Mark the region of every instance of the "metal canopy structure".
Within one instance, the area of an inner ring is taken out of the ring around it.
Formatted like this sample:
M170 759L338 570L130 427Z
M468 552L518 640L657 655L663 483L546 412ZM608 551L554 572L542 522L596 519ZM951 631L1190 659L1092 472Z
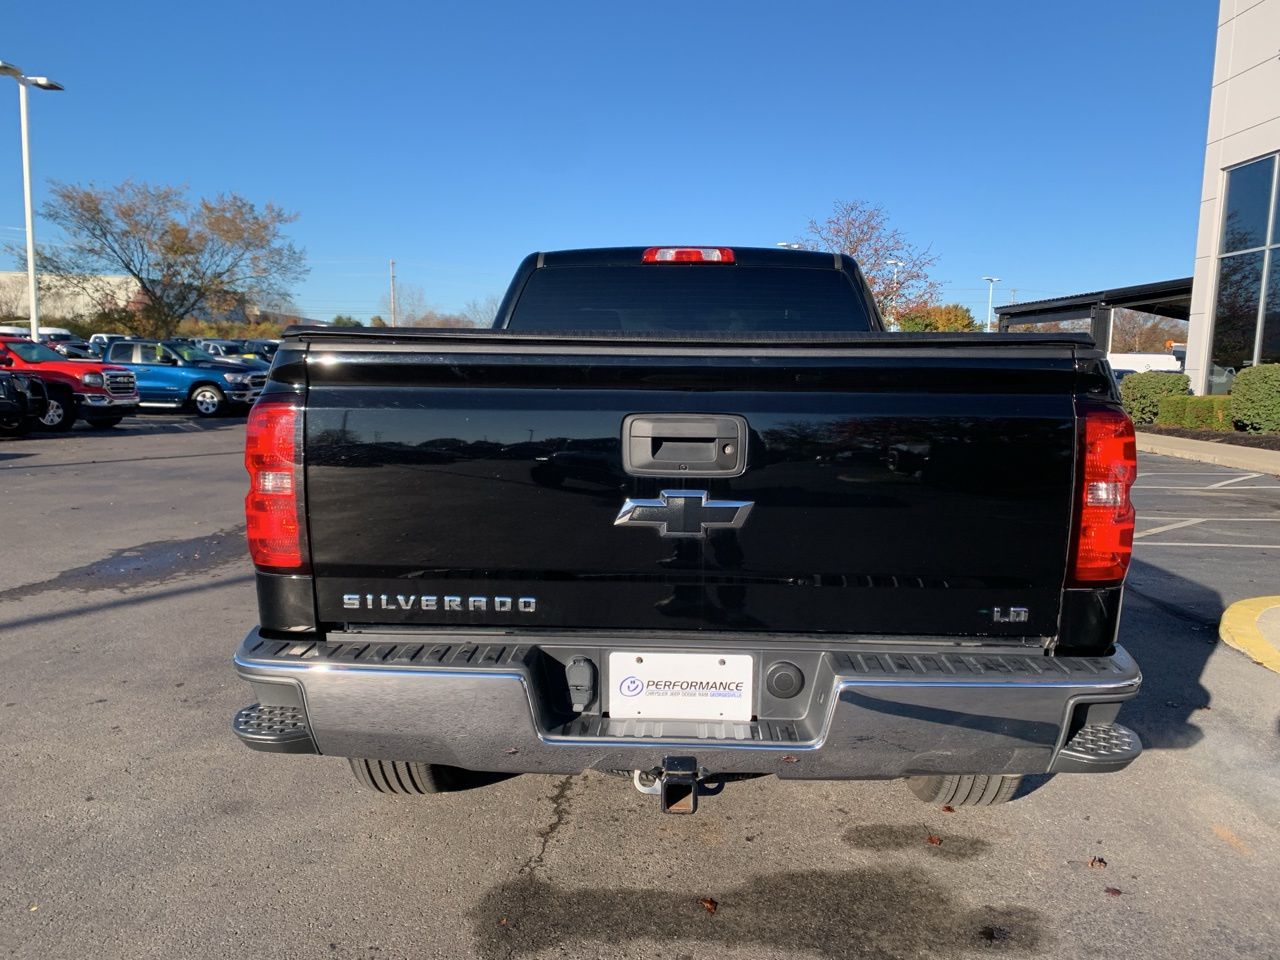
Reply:
M1114 308L1126 308L1185 321L1189 319L1192 283L1192 277L1131 286L1029 302L1007 304L996 308L1000 333L1008 332L1011 326L1030 325L1082 320L1090 320L1090 331L1097 345L1110 345L1111 313Z

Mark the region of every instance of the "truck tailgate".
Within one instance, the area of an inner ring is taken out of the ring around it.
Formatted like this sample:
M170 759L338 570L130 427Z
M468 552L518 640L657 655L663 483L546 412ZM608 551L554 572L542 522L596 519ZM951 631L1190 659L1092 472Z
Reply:
M329 624L660 630L1011 637L1033 643L1056 634L1070 536L1076 448L1076 344L969 339L965 347L882 336L864 345L784 346L505 345L494 337L465 344L314 339L308 347L305 452L308 530L319 617ZM747 425L745 473L722 477L636 477L623 470L623 420L632 415L701 414L742 417ZM705 537L663 537L658 528L616 523L627 499L663 502L663 491L705 492L710 503L749 503L740 528L708 528Z

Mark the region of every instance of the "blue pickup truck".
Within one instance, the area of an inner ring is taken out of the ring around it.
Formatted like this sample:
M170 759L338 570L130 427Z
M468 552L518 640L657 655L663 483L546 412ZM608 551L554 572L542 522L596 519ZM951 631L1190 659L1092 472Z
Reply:
M247 409L256 399L266 382L266 372L235 361L215 357L185 343L130 339L111 342L107 351L108 362L125 366L134 371L142 407L182 408L190 405L200 417L212 417L223 413L233 404Z

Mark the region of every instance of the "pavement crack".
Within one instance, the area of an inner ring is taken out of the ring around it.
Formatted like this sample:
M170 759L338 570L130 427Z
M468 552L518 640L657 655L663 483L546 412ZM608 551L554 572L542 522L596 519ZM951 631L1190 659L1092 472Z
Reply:
M552 803L552 817L549 824L538 831L539 844L537 849L519 868L517 875L533 879L535 873L543 866L550 841L567 822L571 811L570 792L573 782L573 775L566 775L558 784L550 799Z

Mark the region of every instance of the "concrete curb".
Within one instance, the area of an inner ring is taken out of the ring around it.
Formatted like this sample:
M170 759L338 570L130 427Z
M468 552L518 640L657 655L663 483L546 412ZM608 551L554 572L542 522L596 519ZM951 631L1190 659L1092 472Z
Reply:
M1137 451L1194 460L1266 474L1280 475L1280 451L1265 450L1235 445L1138 432L1137 437Z
M1242 652L1258 663L1280 674L1280 623L1272 622L1274 618L1268 615L1273 610L1280 610L1280 596L1265 596L1239 601L1229 606L1223 615L1220 624L1219 635L1223 642Z

